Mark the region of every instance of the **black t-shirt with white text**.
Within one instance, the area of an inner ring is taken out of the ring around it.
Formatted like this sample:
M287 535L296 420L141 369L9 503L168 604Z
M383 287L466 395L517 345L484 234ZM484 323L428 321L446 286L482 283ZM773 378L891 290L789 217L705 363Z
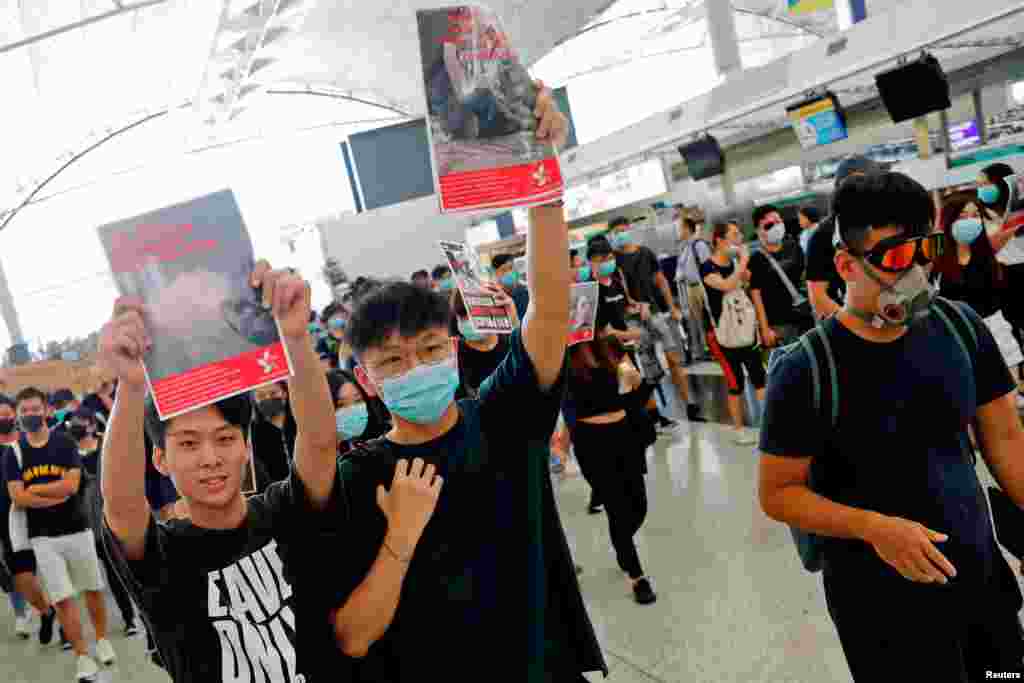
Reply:
M760 292L769 326L780 325L796 322L797 317L794 312L793 297L789 289L769 260L769 256L764 251L756 251L751 255L749 266L751 275L750 290ZM770 255L787 275L794 288L799 289L804 269L804 255L799 243L787 238L783 243L781 250Z
M290 554L311 526L309 514L303 517L301 530L296 521L296 510L310 507L300 480L294 470L288 479L271 484L266 491L247 500L247 516L241 528L221 530L201 528L181 519L163 523L150 516L143 560L127 561L119 542L104 521L101 531L106 549L116 569L142 613L174 683L300 683L324 680L305 668L298 657L296 633L301 630L289 566ZM335 680L347 680L339 671Z
M51 432L44 446L37 448L30 445L24 435L20 436L19 443L22 456L21 467L13 454L4 458L6 482L21 481L29 492L33 486L60 481L65 474L82 468L81 459L76 445L63 433ZM61 504L45 508L30 508L26 510L29 538L66 536L86 531L89 527L85 512L81 488Z
M618 273L609 278L608 284L599 281L599 299L596 320L596 329L601 332L609 325L614 329L620 331L627 331L626 319L628 306L626 293Z

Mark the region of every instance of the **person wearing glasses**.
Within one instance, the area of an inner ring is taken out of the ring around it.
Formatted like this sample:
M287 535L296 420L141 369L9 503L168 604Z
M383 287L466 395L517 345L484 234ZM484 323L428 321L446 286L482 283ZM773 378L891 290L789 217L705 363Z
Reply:
M1018 614L1023 602L1018 584L997 546L967 435L968 426L974 423L988 469L1017 506L1024 506L1024 433L1014 400L1015 384L993 336L978 314L965 304L936 299L924 269L950 247L945 233L933 231L935 206L926 189L904 174L886 173L846 180L833 199L835 265L847 288L845 306L822 326L836 367L831 386L837 409L835 420L812 399L816 366L807 352L784 353L771 367L761 434L760 505L770 517L823 538L824 594L855 682L908 679L957 683L987 679L985 671L1019 671L1024 647ZM813 489L808 483L813 461L815 474Z

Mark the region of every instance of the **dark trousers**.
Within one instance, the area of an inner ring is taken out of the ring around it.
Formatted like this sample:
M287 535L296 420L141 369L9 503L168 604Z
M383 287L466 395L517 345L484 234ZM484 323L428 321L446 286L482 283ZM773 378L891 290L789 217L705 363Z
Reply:
M856 683L875 683L882 681L912 680L933 683L971 683L988 680L985 673L1021 673L1024 648L1020 622L1016 610L1006 605L982 606L950 608L952 601L939 598L938 594L916 585L908 587L915 596L881 596L849 581L837 586L826 577L825 584L829 612L836 626L848 665Z
M608 425L598 425L578 421L574 438L574 448L581 472L593 490L593 497L603 505L608 519L610 538L620 568L632 578L641 578L644 572L633 538L645 521L648 505L643 469L646 447L628 419Z
M130 596L101 543L97 543L97 553L104 567L111 593L126 625L134 622L135 616L135 610Z

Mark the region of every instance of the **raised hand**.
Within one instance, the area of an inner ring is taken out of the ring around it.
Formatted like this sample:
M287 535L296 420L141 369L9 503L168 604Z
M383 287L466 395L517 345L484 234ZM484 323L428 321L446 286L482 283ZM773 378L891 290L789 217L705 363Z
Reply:
M569 128L566 116L560 112L550 90L546 87L542 81L536 81L538 92L537 101L534 114L538 121L536 140L543 142L552 142L556 148L561 148L566 142Z
M140 299L135 297L121 297L116 301L111 319L104 326L101 331L98 351L100 364L106 371L115 375L121 382L134 387L144 387L146 378L142 363L143 355L152 345L144 320L145 307Z
M262 302L265 308L270 310L280 325L282 335L287 338L301 338L309 334L308 326L311 307L311 294L309 284L291 269L273 270L267 261L262 260L257 263L250 282L254 288L262 288Z
M417 458L413 461L401 460L397 463L390 490L386 490L382 485L378 487L377 494L378 505L388 521L387 535L385 540L393 551L407 561L411 556L421 536L435 509L443 483L442 478L436 475L434 465L424 463L423 459Z

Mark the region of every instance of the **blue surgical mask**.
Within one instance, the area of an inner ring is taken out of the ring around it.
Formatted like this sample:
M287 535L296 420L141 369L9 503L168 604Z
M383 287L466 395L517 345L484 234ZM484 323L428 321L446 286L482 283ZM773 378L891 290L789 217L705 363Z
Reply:
M978 188L978 198L986 205L990 206L994 205L999 201L1000 193L999 188L994 185L986 185Z
M952 226L952 234L954 239L960 244L967 245L971 244L979 238L984 230L983 222L976 218L963 218L954 222Z
M617 234L613 237L613 246L620 248L631 245L635 243L635 237L631 231L624 231Z
M413 424L426 425L438 422L452 404L459 381L459 374L454 357L446 361L431 365L420 365L405 374L378 382L383 401L390 412Z
M575 278L577 283L587 282L591 279L592 275L591 267L589 265L585 265L577 268Z
M502 285L508 288L513 288L518 284L519 280L519 273L516 271L511 271L501 276L500 280Z
M458 318L457 323L458 329L462 337L467 341L479 341L485 338L486 335L478 333L468 319Z
M616 261L614 259L598 264L597 273L600 278L607 278L612 276L616 271L617 266Z
M766 243L773 245L779 244L784 240L786 233L784 223L775 223L765 230L764 235Z
M337 331L345 329L346 324L345 319L341 318L332 318L329 322L329 326L331 330Z
M451 291L455 285L454 281L452 277L448 277L439 281L438 287L439 291L444 292Z
M336 425L338 436L346 440L354 439L363 435L366 430L369 418L366 403L359 403L336 410Z

